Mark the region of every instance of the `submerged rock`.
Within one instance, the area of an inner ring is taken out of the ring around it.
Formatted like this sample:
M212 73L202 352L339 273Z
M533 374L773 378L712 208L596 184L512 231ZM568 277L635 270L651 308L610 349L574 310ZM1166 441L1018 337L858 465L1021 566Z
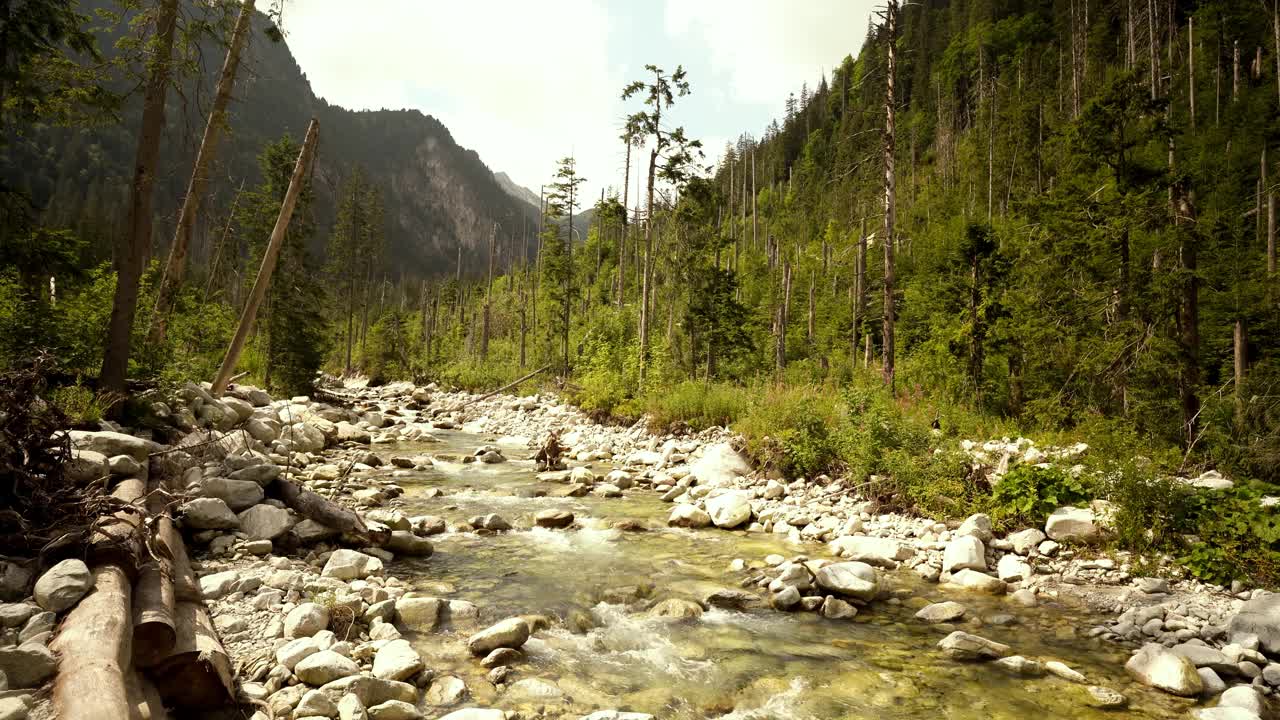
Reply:
M921 609L915 614L916 618L929 623L944 623L951 622L961 619L966 613L966 608L959 603L951 601L931 604Z
M939 642L938 646L945 654L954 659L965 661L976 661L991 660L1007 656L1010 651L1009 646L989 640L985 638L960 631L955 631Z
M680 504L673 509L668 521L668 526L691 528L704 528L712 524L712 519L709 514L693 505L687 504Z
M530 635L530 629L526 621L521 618L509 618L471 636L468 640L468 647L472 654L479 656L484 655L498 648L506 648L519 649L528 639Z
M850 561L828 565L818 570L815 577L818 586L831 592L864 601L873 600L878 593L879 587L875 569L866 563Z

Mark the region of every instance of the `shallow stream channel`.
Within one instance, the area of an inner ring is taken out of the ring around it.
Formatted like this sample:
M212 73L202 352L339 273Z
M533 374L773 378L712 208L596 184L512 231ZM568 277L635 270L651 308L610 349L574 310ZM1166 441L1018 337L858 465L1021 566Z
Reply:
M1185 718L1191 704L1132 682L1123 671L1127 649L1083 634L1099 621L1083 609L1049 602L1027 609L1000 597L948 592L908 571L886 573L896 597L862 608L855 618L832 620L815 613L709 608L696 619L653 618L647 610L668 597L699 601L718 589L737 589L767 555L829 557L823 545L798 546L772 534L667 528L670 507L649 490L632 489L622 498L562 497L564 484L540 482L524 448L504 448L509 461L494 465L441 461L467 455L494 438L453 431L435 431L440 443L391 445L392 453L435 455L434 469L399 473L404 513L443 516L451 527L477 515L497 513L518 529L490 534L450 532L432 537L435 554L422 560L398 560L388 569L418 592L472 602L480 609L480 626L513 615L543 615L551 622L533 634L506 683L495 687L478 661L460 661L472 625L447 623L436 631L409 637L430 669L463 679L470 694L467 704L522 712L526 716L577 718L603 708L649 713L658 718L801 719L856 718ZM1086 676L1085 684L1056 677L1022 678L989 663L958 663L937 649L939 640L958 628L1011 646L1015 653L1043 662L1058 660ZM946 600L962 602L968 614L955 624L927 624L912 617L921 606ZM1130 700L1127 709L1105 710L1091 706L1087 684L1122 691ZM577 521L568 529L533 528L533 514L549 508L571 511ZM730 568L737 558L747 563L746 571ZM614 529L621 520L641 529Z

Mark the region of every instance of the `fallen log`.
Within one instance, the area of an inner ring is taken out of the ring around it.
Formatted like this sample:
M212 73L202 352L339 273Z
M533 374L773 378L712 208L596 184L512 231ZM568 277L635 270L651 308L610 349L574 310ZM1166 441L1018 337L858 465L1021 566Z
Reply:
M449 408L438 408L432 411L432 416L437 417L440 415L459 411L470 405L481 401L515 387L536 376L550 369L552 365L548 364L523 376L516 380L488 393L471 399Z
M127 691L132 712L128 720L169 720L169 716L162 699L155 686L146 675L135 670L127 674Z
M172 652L176 641L174 613L175 601L174 545L182 545L170 518L162 514L156 521L156 533L152 545L152 557L141 569L134 587L133 614L133 661L138 668L145 668L154 665ZM186 569L190 573L189 562Z
M236 696L231 662L214 629L207 611L202 602L185 600L175 603L176 644L172 653L147 671L165 703L169 706L188 711L214 709L226 706Z
M133 716L126 686L131 656L131 634L129 630L131 587L127 574L119 565L110 564L94 567L94 588L67 616L50 647L60 658L53 694L53 701L60 720L117 720Z
M358 538L367 545L382 546L389 538L389 533L372 531L357 513L307 489L297 482L281 476L276 478L268 488L275 496L300 515L341 533Z
M91 536L87 561L90 566L113 564L118 566L132 579L136 579L145 555L143 533L145 510L146 482L140 479L130 478L119 482L110 495L118 509L111 515L99 519Z

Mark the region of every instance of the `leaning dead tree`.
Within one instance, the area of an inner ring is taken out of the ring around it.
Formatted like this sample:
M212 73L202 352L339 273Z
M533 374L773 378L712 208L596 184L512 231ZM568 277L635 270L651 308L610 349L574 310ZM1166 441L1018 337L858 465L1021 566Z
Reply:
M260 269L223 362L212 384L211 393L214 397L221 397L229 383L270 282L292 215L306 178L306 173L314 153L318 135L318 121L312 118L276 223L271 235Z
M252 17L255 11L255 0L244 0L232 35L226 57L216 89L214 101L197 155L188 187L180 212L171 248L159 288L150 326L149 341L154 344L162 342L165 336L167 319L183 280L191 235L206 189L208 172L215 156L220 135L227 122L227 108L234 85L242 51L247 39Z

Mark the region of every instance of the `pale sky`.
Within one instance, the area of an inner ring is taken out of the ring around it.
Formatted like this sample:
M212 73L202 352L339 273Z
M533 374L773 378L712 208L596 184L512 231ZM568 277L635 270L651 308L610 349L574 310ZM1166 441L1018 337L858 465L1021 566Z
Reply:
M620 91L630 80L645 79L644 65L652 63L669 70L683 64L693 93L676 101L668 127L683 126L690 137L702 140L710 163L719 158L725 143L745 131L759 137L770 120L782 114L786 96L807 81L811 89L845 57L860 50L875 0L396 0L287 0L283 17L288 43L316 93L331 103L354 109L414 108L441 119L462 146L476 150L493 172L504 171L535 193L553 176L557 159L572 154L577 158L579 172L587 177L586 198L598 197L602 187L621 186L625 150L618 137L624 116L641 108L638 96L624 103Z

